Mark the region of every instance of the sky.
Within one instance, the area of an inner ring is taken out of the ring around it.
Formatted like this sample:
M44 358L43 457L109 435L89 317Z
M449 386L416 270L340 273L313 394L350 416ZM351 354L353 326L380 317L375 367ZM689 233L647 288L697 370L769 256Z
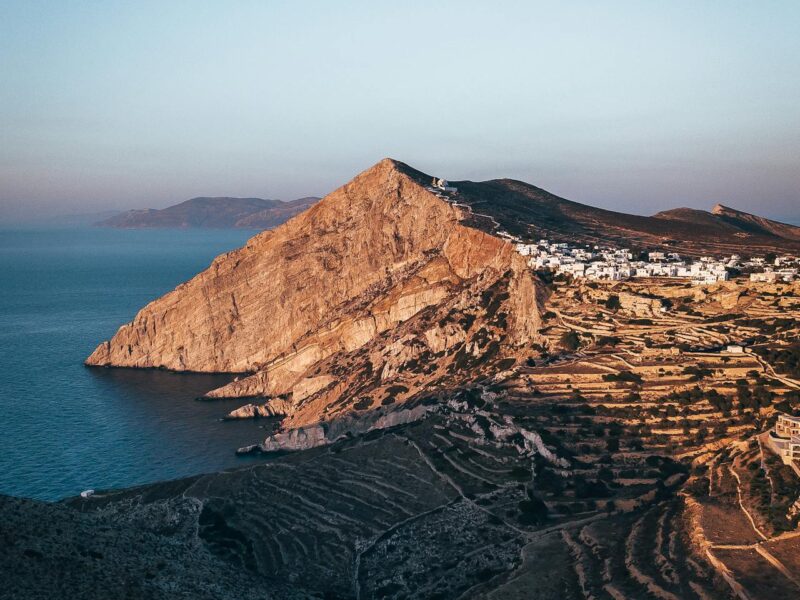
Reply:
M575 201L643 215L682 205L710 209L716 202L800 224L800 2L674 1L633 2L393 1L347 2L271 1L49 2L2 0L0 4L0 222L33 216L166 206L199 195L251 196L286 199L328 193L386 155L422 170L452 180L509 177L526 181Z

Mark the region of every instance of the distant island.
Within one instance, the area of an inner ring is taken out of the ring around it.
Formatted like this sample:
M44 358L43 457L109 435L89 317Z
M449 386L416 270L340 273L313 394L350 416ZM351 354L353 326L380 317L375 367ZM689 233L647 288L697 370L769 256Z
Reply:
M281 224L310 207L320 199L316 197L305 197L290 201L255 198L213 197L197 197L163 209L144 209L132 210L111 216L95 223L98 227L129 228L235 228L268 229Z

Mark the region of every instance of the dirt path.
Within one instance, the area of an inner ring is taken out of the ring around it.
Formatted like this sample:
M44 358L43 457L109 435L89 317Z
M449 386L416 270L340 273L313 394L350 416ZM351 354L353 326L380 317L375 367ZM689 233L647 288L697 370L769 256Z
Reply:
M800 382L794 379L778 374L771 365L755 352L748 348L746 350L747 354L754 357L762 367L766 374L790 387L796 389L800 389Z
M753 529L763 540L767 540L768 538L764 533L759 530L752 515L743 504L741 489L741 479L731 463L728 467L729 471L737 481L737 497L739 506L751 524Z

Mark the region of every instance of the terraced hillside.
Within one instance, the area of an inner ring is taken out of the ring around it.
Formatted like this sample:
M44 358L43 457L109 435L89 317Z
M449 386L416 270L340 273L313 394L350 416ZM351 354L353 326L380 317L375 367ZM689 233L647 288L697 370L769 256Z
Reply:
M111 596L153 597L169 593L178 584L185 597L256 597L258 593L303 597L323 593L325 597L398 598L510 597L527 589L526 579L541 576L533 567L543 547L562 554L565 560L547 575L559 577L540 589L541 598L580 597L598 574L586 570L592 581L575 582L571 569L583 563L580 547L593 525L626 530L632 517L609 505L606 493L563 490L558 503L543 481L572 480L592 470L560 456L535 433L518 424L521 419L516 407L495 405L479 393L457 394L425 420L318 449L287 455L250 468L68 501L62 506L7 499L3 502L3 538L9 551L2 560L2 569L52 594L67 593L72 597L93 597L93 589ZM623 562L606 568L621 571L615 585L636 592L644 588ZM95 580L76 577L70 573L89 569L108 574ZM648 507L660 499L637 490L632 496ZM38 523L33 531L23 535L18 522ZM241 579L213 576L232 570L244 573ZM664 481L670 468L659 468L652 481ZM29 597L25 588L16 588L15 598ZM663 483L668 491L674 487L676 479ZM113 526L119 537L104 535ZM245 596L238 596L248 584L253 586ZM137 548L136 554L127 552L129 542Z
M263 462L241 469L70 500L57 505L5 498L0 507L0 540L8 550L0 559L0 571L15 574L14 598L37 597L32 590L73 597L159 597L228 598L269 597L384 598L597 598L628 599L790 598L800 593L797 560L800 482L795 471L769 452L761 440L777 411L800 409L800 383L764 358L761 347L789 347L796 338L800 294L797 286L733 283L702 289L671 283L639 283L549 286L542 337L530 346L527 359L504 367L464 388L438 387L398 405L384 404L329 421L323 446L296 452L268 452ZM752 352L729 352L726 345L747 339ZM96 573L92 579L75 576L82 571Z
M239 399L228 418L280 417L281 427L239 451L262 458L241 469L68 500L55 506L5 498L0 505L0 572L14 574L5 597L256 598L540 598L684 599L793 597L799 593L800 470L769 453L763 441L778 412L800 414L800 285L734 281L702 287L664 278L605 283L568 280L533 271L501 230L528 237L561 233L587 241L669 246L682 239L681 253L731 248L715 234L736 226L730 213L717 231L714 217L691 229L678 219L621 216L576 205L519 182L457 183L459 192L431 186L429 176L387 158L285 225L255 237L243 248L217 258L207 270L148 306L89 357L88 365L239 373L229 385L207 392L205 400ZM761 221L763 233L748 225L741 232L755 251L795 243Z

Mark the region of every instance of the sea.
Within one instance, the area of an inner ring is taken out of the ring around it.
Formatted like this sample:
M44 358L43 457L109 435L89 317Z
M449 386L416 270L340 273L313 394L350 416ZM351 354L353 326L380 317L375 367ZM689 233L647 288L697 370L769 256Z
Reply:
M255 459L235 456L236 448L258 442L274 424L268 421L221 421L222 417L242 402L226 400L200 401L196 397L231 380L229 376L129 369L87 368L82 363L98 343L111 337L121 325L131 320L140 308L206 268L215 256L243 245L256 231L199 229L175 230L130 230L78 227L39 229L0 229L0 493L51 501L78 494L83 490L120 488L241 466Z

